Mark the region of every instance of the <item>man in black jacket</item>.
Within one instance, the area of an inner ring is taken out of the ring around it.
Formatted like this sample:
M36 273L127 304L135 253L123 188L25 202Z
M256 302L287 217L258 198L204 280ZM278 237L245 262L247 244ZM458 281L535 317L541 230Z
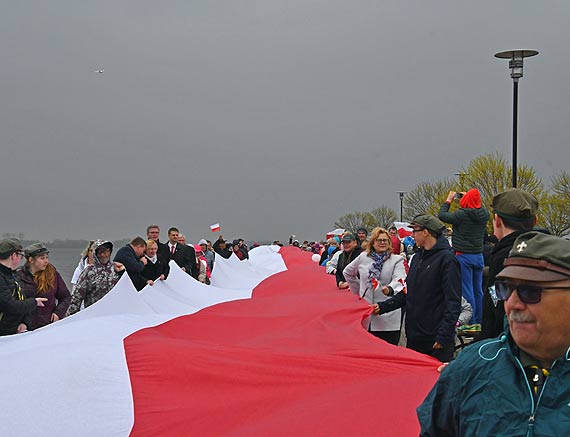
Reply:
M141 274L148 260L144 257L144 253L146 246L146 241L140 237L135 237L130 243L118 250L114 258L114 262L122 263L125 267L125 269L137 291L142 290L147 284L148 280Z
M343 269L357 257L359 256L362 251L362 247L358 243L357 238L351 233L345 233L341 240L343 247L343 253L339 256L336 271L336 277L337 287L340 289L347 289L349 286L343 274Z
M0 335L8 335L26 331L32 325L34 309L38 306L43 307L48 298L25 298L16 279L15 270L21 261L24 254L22 250L22 245L18 239L5 239L0 242Z
M493 220L494 234L499 240L492 251L489 268L489 273L483 297L483 316L481 336L482 339L497 337L502 334L504 330L505 317L504 302L497 297L494 287L496 276L504 267L503 263L508 256L514 242L518 236L533 229L537 221L538 200L532 195L522 190L514 188L498 194L493 198L492 205L494 216Z
M194 248L190 246L178 243L179 231L176 227L171 227L168 231L168 235L169 239L168 243L159 248L159 256L166 260L174 260L181 269L196 279L198 278L199 268L196 260L196 256Z
M461 304L461 280L459 263L442 233L444 224L431 215L419 215L410 223L416 243L420 249L412 259L406 282L407 292L398 293L391 299L373 305L375 315L389 312L406 305L406 319L405 324L408 348L434 357L445 363L453 358L456 323L459 317Z
M223 236L220 235L217 240L213 243L213 248L216 253L222 257L226 259L230 258L230 257L232 253L227 247L227 243L224 239Z

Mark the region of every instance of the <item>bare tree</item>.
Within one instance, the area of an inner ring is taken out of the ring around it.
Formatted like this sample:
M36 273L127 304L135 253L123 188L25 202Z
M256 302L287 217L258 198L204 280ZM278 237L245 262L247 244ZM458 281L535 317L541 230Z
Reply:
M380 207L373 209L370 213L372 220L369 224L369 228L380 227L387 227L396 220L396 213L393 209L388 207L382 204Z
M554 175L551 180L552 190L555 194L559 195L568 200L570 199L570 174L565 171L563 171Z
M449 191L453 188L459 188L454 186L455 182L452 178L446 178L432 182L422 182L405 195L403 205L404 219L409 221L419 214L428 214L437 215L441 204L445 199Z
M549 230L553 235L562 236L570 231L570 211L568 208L567 201L560 195L554 194L552 195L546 196L546 201L540 204L539 211L539 226L542 226Z
M561 236L570 232L570 209L567 207L570 200L570 175L565 170L552 177L551 182L552 194L548 195L541 203L539 209L539 225L546 227L553 235Z
M466 175L464 181L467 188L476 188L480 191L483 204L486 206L490 205L493 196L508 189L512 186L512 167L508 165L503 156L497 152L482 155L473 159L463 171ZM535 170L531 167L524 165L517 167L517 187L534 195L540 200L546 195L545 189L543 183L536 175Z
M334 224L336 228L342 228L352 232L356 232L357 228L364 227L368 228L373 219L369 212L362 212L356 211L351 213L346 214L337 219Z
M473 159L462 171L464 175L460 185L455 178L446 178L434 181L421 182L409 192L405 194L403 201L404 220L409 221L419 214L428 214L437 215L442 204L450 190L459 191L463 189L477 188L481 193L482 203L486 208L490 206L493 196L510 188L512 180L512 169L500 153L495 152L482 155ZM570 174L565 171L556 174L551 180L552 194L547 192L542 181L536 174L533 168L522 164L518 169L518 176L517 187L532 194L539 200L539 224L547 228L555 235L563 235L570 232L570 211L567 206L570 199ZM353 231L360 227L371 228L377 226L385 226L396 220L396 212L383 205L369 212L355 212L342 216L335 222L335 226L340 227ZM452 211L458 208L458 203L454 202L451 207ZM489 218L488 229L492 230L492 217Z

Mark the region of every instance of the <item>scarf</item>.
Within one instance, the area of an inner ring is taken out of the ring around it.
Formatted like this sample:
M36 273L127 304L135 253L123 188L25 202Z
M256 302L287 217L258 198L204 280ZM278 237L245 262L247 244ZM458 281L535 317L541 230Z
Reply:
M380 282L380 277L383 266L385 260L389 258L390 254L388 252L376 253L373 249L369 255L374 260L369 270L368 278L373 290L377 289Z

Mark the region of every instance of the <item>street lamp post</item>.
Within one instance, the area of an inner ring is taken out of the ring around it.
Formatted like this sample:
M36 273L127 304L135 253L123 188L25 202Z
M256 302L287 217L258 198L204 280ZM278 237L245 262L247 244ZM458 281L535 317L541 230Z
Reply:
M455 175L459 177L460 189L460 191L464 191L464 177L469 175L468 173L460 172L459 173L455 173Z
M398 191L397 193L399 194L400 202L400 222L403 222L403 201L404 197L407 192L408 191Z
M517 188L517 134L518 102L518 80L523 77L523 60L525 57L529 57L537 55L540 52L532 50L511 50L497 53L494 56L501 59L509 59L509 68L511 71L511 77L513 80L513 112L512 159L512 187Z

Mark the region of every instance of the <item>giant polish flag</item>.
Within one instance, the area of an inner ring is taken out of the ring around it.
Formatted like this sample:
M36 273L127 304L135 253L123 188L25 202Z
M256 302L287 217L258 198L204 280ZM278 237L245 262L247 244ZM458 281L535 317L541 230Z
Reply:
M200 284L172 265L170 278L136 293L126 274L106 297L78 314L34 332L0 338L0 436L289 436L418 435L419 429L415 411L437 378L436 360L403 348L392 346L369 335L362 327L370 313L369 306L356 296L336 289L334 278L310 260L310 254L299 249L264 246L251 250L249 262L217 257L211 287Z

